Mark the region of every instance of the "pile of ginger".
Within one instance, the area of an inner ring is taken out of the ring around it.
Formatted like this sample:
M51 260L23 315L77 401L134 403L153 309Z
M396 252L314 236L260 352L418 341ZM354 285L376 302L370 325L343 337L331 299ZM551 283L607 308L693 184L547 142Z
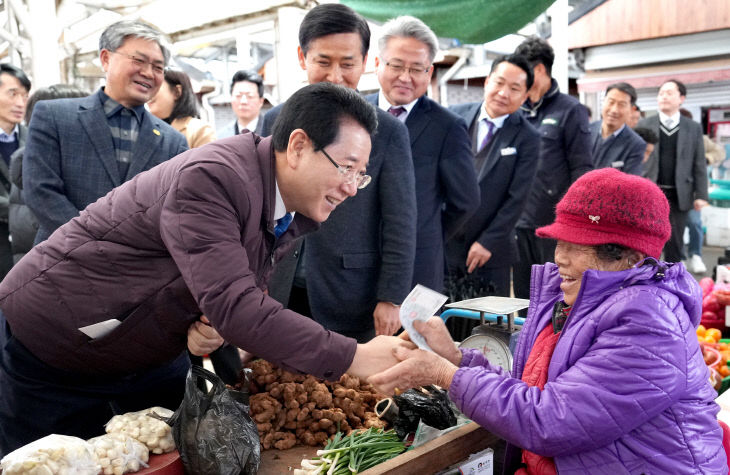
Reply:
M338 431L346 434L355 429L375 427L385 429L385 422L374 413L375 404L385 396L376 392L370 384L361 382L358 378L345 374L336 382L323 382L310 375L295 374L281 369L264 360L258 359L248 365L252 371L249 387L251 416L257 425L263 449L275 448L281 450L289 449L298 443L310 446L323 446L330 437Z

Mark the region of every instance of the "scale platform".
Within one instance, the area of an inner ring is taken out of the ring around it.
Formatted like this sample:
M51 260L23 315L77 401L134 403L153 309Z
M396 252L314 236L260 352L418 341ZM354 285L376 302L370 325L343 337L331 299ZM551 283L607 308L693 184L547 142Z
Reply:
M488 296L451 303L446 305L448 309L441 314L441 318L445 321L452 316L480 320L480 325L474 329L472 335L459 344L459 348L475 348L480 350L487 358L490 363L497 365L507 370L511 370L513 361L512 356L520 329L514 326L524 324L524 319L513 315L517 312L529 306L529 300L505 297Z

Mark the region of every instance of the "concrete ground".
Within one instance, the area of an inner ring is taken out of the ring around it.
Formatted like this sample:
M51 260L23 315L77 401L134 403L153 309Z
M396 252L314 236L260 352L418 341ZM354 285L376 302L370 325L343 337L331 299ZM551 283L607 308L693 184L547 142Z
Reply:
M698 282L702 277L712 277L713 271L715 267L718 263L718 258L725 254L725 247L720 247L704 246L702 252L703 263L704 262L707 269L707 272L703 274L692 274L697 278Z

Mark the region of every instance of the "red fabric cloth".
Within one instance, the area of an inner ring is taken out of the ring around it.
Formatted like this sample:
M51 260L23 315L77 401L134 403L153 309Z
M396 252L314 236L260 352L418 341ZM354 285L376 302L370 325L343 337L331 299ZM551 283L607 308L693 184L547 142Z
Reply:
M552 325L548 324L539 334L527 360L522 376L522 380L530 386L535 386L542 390L547 382L549 364L559 337L561 332L554 333ZM522 462L528 467L517 472L523 475L556 475L557 471L552 457L545 457L523 449Z
M641 177L624 173L612 168L604 168L586 173L573 183L556 207L556 216L554 224L536 229L536 236L555 239L583 245L619 244L639 251L658 259L664 246L671 234L671 227L669 221L669 204L664 194L658 186L649 180Z

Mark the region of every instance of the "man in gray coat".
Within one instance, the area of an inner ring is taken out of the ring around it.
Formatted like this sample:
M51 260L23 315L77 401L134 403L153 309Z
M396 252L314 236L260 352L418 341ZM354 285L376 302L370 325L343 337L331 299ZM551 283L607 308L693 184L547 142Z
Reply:
M658 134L659 140L645 166L645 176L658 184L665 194L670 204L670 221L672 228L672 235L664 248L664 260L677 263L683 259L683 237L689 210L693 208L699 210L708 204L708 181L703 139L700 125L692 120L682 116L679 110L686 97L686 87L680 80L670 79L661 85L657 98L659 114L640 121L638 127L648 128Z
M366 171L376 119L373 109L353 91L330 84L317 84L298 91L282 110L272 138L263 139L248 132L196 148L132 179L91 205L28 253L0 285L0 455L53 432L86 438L103 433L103 425L114 414L160 405L175 409L181 401L189 362L184 351L191 331L203 313L222 338L283 367L329 379L337 379L346 371L363 379L398 362L392 352L403 340L382 336L365 345L322 328L318 323L285 309L266 294L267 279L274 264L298 236L316 229L338 205L369 184Z
M26 202L38 219L39 227L36 243L43 241L60 226L79 214L80 210L142 171L149 169L188 149L186 139L170 126L147 111L143 105L156 94L162 83L169 56L160 32L140 21L121 21L108 26L99 39L99 57L106 76L106 85L95 93L85 98L42 101L37 104L29 127L28 138L23 159L23 191Z

